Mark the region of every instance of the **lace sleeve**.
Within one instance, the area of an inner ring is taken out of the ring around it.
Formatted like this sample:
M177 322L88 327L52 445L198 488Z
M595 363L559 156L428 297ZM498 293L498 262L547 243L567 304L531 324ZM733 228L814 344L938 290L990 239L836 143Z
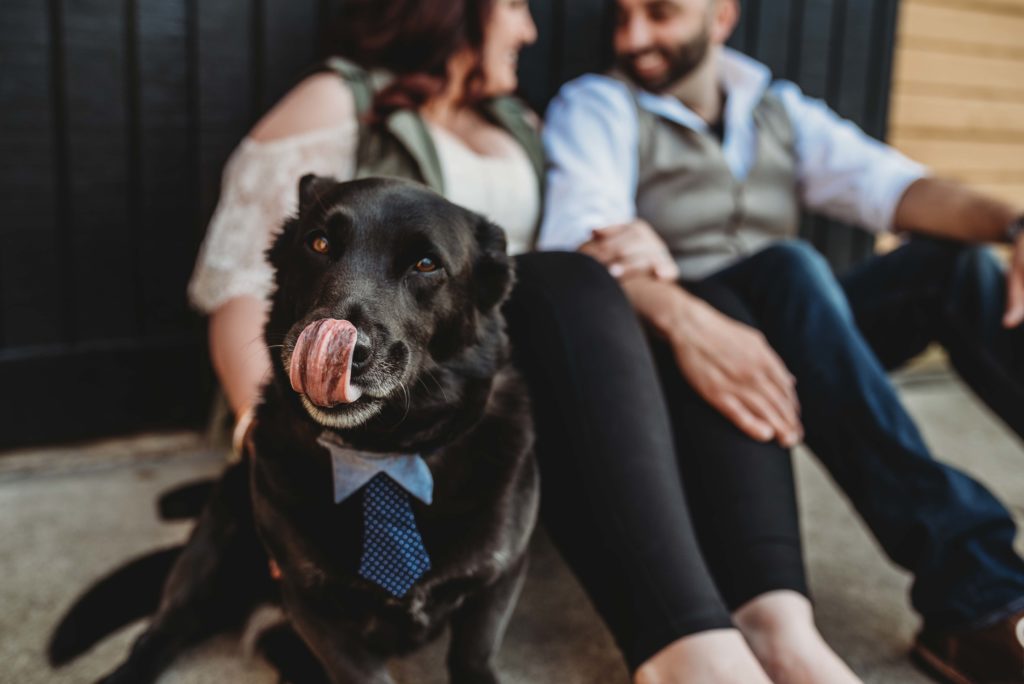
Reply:
M207 229L188 288L189 300L197 310L209 313L231 298L243 295L268 296L272 284L273 274L264 254L286 218L296 210L299 178L308 173L335 177L340 180L350 179L354 173L354 160L358 134L356 121L342 125L263 142L246 137L230 157L223 173L220 199Z

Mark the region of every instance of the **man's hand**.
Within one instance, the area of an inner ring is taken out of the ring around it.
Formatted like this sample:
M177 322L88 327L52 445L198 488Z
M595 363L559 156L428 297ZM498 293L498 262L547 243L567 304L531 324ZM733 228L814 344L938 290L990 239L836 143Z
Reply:
M1017 237L1014 245L1007 275L1007 300L1003 323L1005 328L1013 328L1021 324L1024 319L1024 233Z
M674 281L679 275L678 268L666 245L649 224L641 219L636 219L631 222L597 229L592 232L592 239L579 248L581 252L589 255L607 267L611 274L619 279L637 275L650 275L661 280Z
M803 430L799 415L800 410L793 377L760 332L728 317L674 283L659 282L647 276L623 280L623 287L638 313L670 342L679 368L698 394L751 437L760 441L776 440L787 448L803 440Z

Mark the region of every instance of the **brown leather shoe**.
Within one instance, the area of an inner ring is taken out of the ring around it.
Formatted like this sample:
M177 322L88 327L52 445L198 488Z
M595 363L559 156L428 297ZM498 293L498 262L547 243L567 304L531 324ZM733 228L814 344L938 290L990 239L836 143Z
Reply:
M1024 684L1024 609L990 626L967 632L952 632L942 633L930 631L926 628L918 635L911 654L916 663L940 681L950 684Z

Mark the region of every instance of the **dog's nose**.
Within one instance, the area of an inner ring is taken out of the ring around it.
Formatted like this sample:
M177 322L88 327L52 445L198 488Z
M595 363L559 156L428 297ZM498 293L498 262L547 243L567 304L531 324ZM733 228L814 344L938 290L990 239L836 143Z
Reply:
M352 373L355 375L363 370L367 367L372 356L372 345L367 335L360 331L358 334L357 339L352 355Z

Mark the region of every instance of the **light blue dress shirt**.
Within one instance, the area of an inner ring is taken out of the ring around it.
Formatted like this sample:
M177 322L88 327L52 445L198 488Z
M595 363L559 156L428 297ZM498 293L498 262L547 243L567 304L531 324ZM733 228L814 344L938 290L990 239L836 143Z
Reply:
M795 141L797 184L802 206L877 233L891 228L896 205L909 184L928 174L926 168L862 132L855 124L838 116L822 101L805 96L794 82L772 81L768 67L727 47L719 55L721 80L726 95L723 152L728 167L737 179L744 180L755 161L758 134L752 113L768 89L778 96L791 120ZM591 238L592 229L627 222L635 218L638 171L638 129L636 105L690 129L707 132L708 124L675 97L640 91L636 103L625 84L603 75L584 75L564 85L547 110L542 138L549 163L545 212L538 244L540 249L574 250Z
M334 495L335 503L340 503L362 488L376 475L382 472L386 474L408 493L428 505L432 504L433 484L432 475L424 459L418 454L393 454L367 453L356 450L342 443L333 432L325 431L317 440L320 445L328 449L332 460Z

